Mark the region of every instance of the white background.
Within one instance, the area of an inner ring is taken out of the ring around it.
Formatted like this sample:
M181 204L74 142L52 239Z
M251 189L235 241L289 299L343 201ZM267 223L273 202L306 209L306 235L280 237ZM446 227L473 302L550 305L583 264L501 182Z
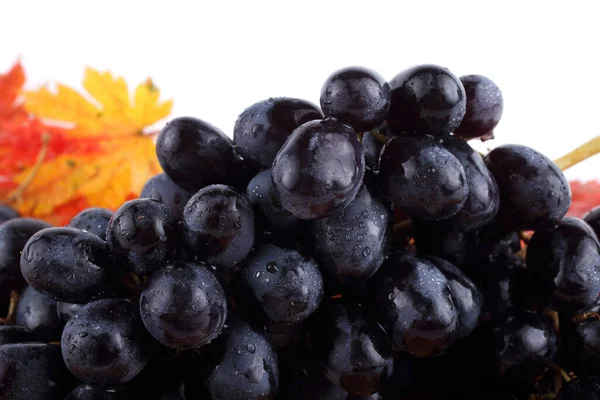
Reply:
M78 87L86 65L110 70L125 77L131 85L150 75L166 97L175 98L174 115L194 115L214 124L230 135L237 115L252 103L273 96L300 97L317 103L322 82L335 69L349 65L362 65L376 70L389 80L403 68L422 63L435 63L448 67L457 75L480 73L493 79L502 89L505 101L504 117L496 131L497 140L477 146L481 149L509 142L532 146L554 158L600 133L600 15L597 1L418 1L258 1L122 1L0 0L0 70L6 70L19 56L28 70L30 87L58 80ZM596 158L568 171L569 178L600 178L600 159Z

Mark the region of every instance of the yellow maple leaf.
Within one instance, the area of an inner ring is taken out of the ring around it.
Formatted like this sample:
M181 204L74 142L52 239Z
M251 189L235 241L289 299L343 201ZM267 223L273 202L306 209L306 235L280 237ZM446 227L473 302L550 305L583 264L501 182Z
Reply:
M128 199L137 196L147 179L160 172L160 168L151 135L144 134L144 129L169 115L173 101L160 102L160 92L149 79L138 85L132 97L124 80L107 72L101 72L88 68L83 83L86 93L80 93L59 83L54 91L46 87L24 93L24 108L37 118L64 126L61 137L47 133L39 150L37 161L14 176L13 181L17 186L8 196L8 201L24 215L43 219L58 225L67 223L74 214L84 207L94 206L115 209Z

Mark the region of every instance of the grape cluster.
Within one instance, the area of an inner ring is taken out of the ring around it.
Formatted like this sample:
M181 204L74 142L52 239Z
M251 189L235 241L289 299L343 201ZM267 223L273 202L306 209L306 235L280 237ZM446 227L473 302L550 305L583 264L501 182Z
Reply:
M164 172L148 180L140 195L114 211L90 207L64 227L52 227L41 221L20 217L8 206L0 206L0 398L4 400L341 400L534 399L591 400L600 397L600 208L581 219L565 217L571 201L570 186L559 168L543 154L522 145L501 145L482 157L466 140L490 140L504 108L501 92L491 80L478 74L459 77L434 64L409 68L388 81L373 70L352 66L332 73L323 85L319 106L300 99L280 97L260 101L241 112L231 139L211 124L193 117L174 118L159 133L155 149Z

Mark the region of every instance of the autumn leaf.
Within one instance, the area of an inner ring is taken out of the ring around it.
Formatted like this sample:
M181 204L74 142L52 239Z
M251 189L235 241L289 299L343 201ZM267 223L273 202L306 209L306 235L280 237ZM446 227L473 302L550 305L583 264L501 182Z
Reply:
M22 66L20 62L16 62L13 66L7 73L0 75L0 121L4 121L13 118L17 115L23 116L25 115L24 111L17 102L18 96L25 81L25 74Z
M10 165L21 164L18 168L9 168L11 176L0 176L0 189L2 178L15 185L6 196L9 202L24 215L40 218L58 225L67 223L73 215L85 207L94 206L115 209L125 201L138 195L146 180L160 171L151 135L144 133L144 129L169 115L172 105L171 101L162 102L157 88L149 79L138 85L132 97L124 80L107 72L101 72L87 68L83 82L85 92L81 93L58 83L54 89L46 87L23 94L25 109L36 118L42 132L33 143L25 143L14 135L3 139L0 134L0 160L12 153ZM35 148L35 158L29 153L25 163L21 159L18 148Z
M595 180L586 182L578 181L571 181L570 183L572 194L572 203L568 213L569 216L578 217L580 218L595 207L600 206L600 182Z

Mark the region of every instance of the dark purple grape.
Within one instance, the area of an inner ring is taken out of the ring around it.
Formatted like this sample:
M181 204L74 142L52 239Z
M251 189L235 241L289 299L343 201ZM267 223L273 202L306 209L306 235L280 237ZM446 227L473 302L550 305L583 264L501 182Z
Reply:
M450 152L437 142L426 136L414 134L407 134L394 137L385 144L381 152L379 164L379 177L378 181L381 192L391 200L395 205L420 218L431 220L439 220L448 218L454 215L462 209L469 195L469 187L465 171L459 160Z
M583 218L586 223L593 229L596 234L596 235L600 240L600 206L598 206L586 214Z
M363 150L356 133L352 128L333 119L329 118L324 120L313 121L303 124L295 130L280 150L272 165L273 188L282 206L297 218L306 219L320 218L341 210L353 201L362 184L365 167Z
M189 379L204 379L212 400L271 400L275 398L279 385L279 370L277 353L265 336L252 328L247 323L237 319L230 319L227 323L228 327L218 339L207 349L207 353L203 354L203 369Z
M500 203L500 195L498 186L494 178L486 166L481 156L475 151L471 147L467 142L460 138L450 136L443 139L443 146L453 154L459 161L462 165L464 169L469 189L469 193L467 199L462 208L459 212L444 222L452 226L454 230L467 231L481 227L489 222L494 218L498 211Z
M312 103L299 99L282 97L267 99L254 104L243 111L238 118L235 125L233 135L235 145L245 161L256 171L270 167L277 153L289 135L299 126L309 121L323 118L322 112Z
M62 326L57 313L57 304L56 300L51 299L38 292L29 285L21 295L17 304L16 313L16 325L24 327L31 331L38 340L46 342L52 342L60 340L62 330Z
M502 145L489 152L485 158L485 163L495 178L500 190L500 208L497 220L502 221L507 228L513 230L534 230L547 226L554 225L563 218L571 204L571 193L569 183L560 169L549 158L530 148L519 145Z
M363 147L364 154L365 160L365 165L368 170L375 171L379 170L379 158L384 144L381 140L383 135L376 133L372 131L368 131L363 133L361 143ZM385 137L384 137L386 142L390 139Z
M4 325L0 325L0 345L21 343L30 342L34 342L38 339L33 333L24 326Z
M221 286L213 274L205 266L182 262L178 262L158 271L153 276L140 296L140 306L142 321L152 336L166 347L181 349L190 349L199 347L215 339L220 333L227 317L227 301Z
M483 307L484 303L484 299L482 294L472 280L453 264L443 259L431 256L428 259L444 274L448 281L448 285L452 291L453 296L457 308L460 321L460 325L456 334L458 339L468 336L477 328Z
M480 138L485 139L490 139L494 138L493 131L499 122L503 111L503 98L500 90L492 80L480 75L467 75L460 78L466 93L466 113L460 125L454 132L455 135L468 139Z
M148 198L159 201L167 207L174 223L178 223L181 218L185 206L193 194L178 186L169 176L164 173L161 173L150 178L145 184L141 191L140 198Z
M72 391L64 400L132 400L124 389L120 388L110 389L88 385L89 384L81 384Z
M556 334L549 323L533 312L524 312L509 317L495 329L497 365L500 371L508 378L514 380L530 380L539 375L553 362L558 347Z
M149 275L154 271L165 266L172 255L175 246L174 239L175 227L168 209L164 204L152 199L137 199L126 202L116 211L107 228L107 241L110 247L117 266L128 272L132 272L141 276Z
M171 120L161 131L157 139L156 148L158 159L164 171L176 184L193 193L206 186L213 184L234 184L243 174L241 161L235 155L233 143L222 131L210 124L199 119L190 117L179 117Z
M315 344L327 377L335 384L350 394L368 396L382 389L385 381L392 374L393 368L392 346L384 331L373 321L367 311L361 305L341 299L333 301L326 305L320 316L315 322L315 332L312 336L312 340Z
M414 132L438 136L446 135L454 131L460 124L466 112L466 94L463 85L459 79L447 69L436 65L420 65L406 70L398 74L389 82L392 93L391 104L388 115L388 122L394 131L398 133L407 132Z
M375 310L382 325L391 336L396 346L402 350L420 357L429 357L442 354L455 341L460 325L459 309L446 276L431 261L398 251L391 254L382 267L373 278L373 289Z
M583 311L599 303L600 297L600 245L592 229L583 221L577 218L567 217L560 222L557 226L549 230L538 230L530 240L527 250L527 267L536 281L534 288L538 294L558 311L572 314Z
M46 228L33 235L24 247L21 259L21 271L25 279L35 290L56 300L73 303L85 303L93 299L103 297L113 292L116 276L107 244L97 236L82 230L70 228Z
M25 285L20 270L20 261L23 248L31 236L42 229L49 228L50 225L40 220L28 218L15 218L0 224L0 280L9 280L14 281L18 286Z
M561 351L561 356L568 363L569 367L579 374L589 374L597 376L600 372L600 321L594 318L590 318L570 324L561 324L560 334L563 339Z
M63 327L71 317L75 315L75 313L81 309L85 304L78 304L62 302L57 302L57 314L60 322Z
M333 117L361 132L376 128L386 119L391 99L391 92L390 87L383 77L375 71L362 67L346 67L336 71L327 78L321 90L320 103L325 117Z
M8 205L0 203L0 224L9 220L12 219L20 217L19 213L13 208Z
M457 231L443 221L430 221L414 218L412 220L413 231L417 252L422 255L432 255L446 260L464 269L466 263L469 261L470 253L476 245L476 238L473 233Z
M61 345L63 357L68 368L76 377L82 381L90 384L109 387L119 385L131 380L143 369L147 362L150 354L150 338L144 327L139 314L137 304L125 299L103 299L88 304L78 311L67 323L63 331Z
M24 344L8 344L0 346L0 399L13 400L63 400L65 396L72 388L71 381L72 379L63 362L59 346L46 344L22 343Z
M390 240L392 217L391 211L381 199L372 196L364 186L353 202L339 214L312 221L311 233L313 253L322 270L338 283L351 285L359 283L373 275L381 265L387 255Z
M571 380L564 384L557 396L556 400L600 400L600 378L592 376L587 376Z
M270 243L259 243L244 265L242 275L243 283L247 286L252 296L268 317L274 322L296 322L306 319L315 312L319 305L323 296L323 280L318 266L312 258L306 257L294 248L290 247L283 247Z
M227 270L239 263L247 256L254 244L254 214L252 206L247 197L230 187L223 185L211 185L195 193L184 208L182 223L183 240L189 252L195 255L200 260Z
M113 211L103 208L88 208L77 214L70 222L68 226L72 228L84 230L97 236L106 241L106 232L109 222L113 215Z
M268 231L293 231L305 222L293 216L280 205L273 191L272 174L271 170L267 169L257 174L249 183L246 192L247 197L254 206L257 223L264 227Z

